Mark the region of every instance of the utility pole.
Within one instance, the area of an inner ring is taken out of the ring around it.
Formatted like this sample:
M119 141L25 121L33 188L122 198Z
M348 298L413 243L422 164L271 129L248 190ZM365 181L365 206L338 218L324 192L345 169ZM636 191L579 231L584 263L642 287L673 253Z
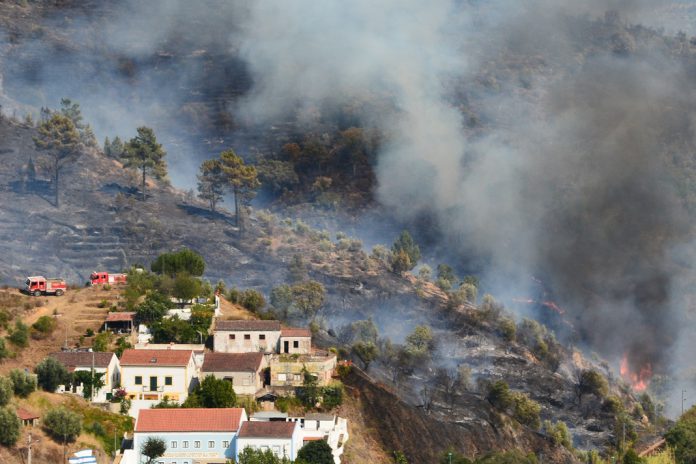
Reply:
M32 464L32 440L31 433L28 434L27 449L27 454L28 464Z
M685 414L684 413L684 402L686 398L685 397L686 390L682 390L681 393L681 415Z

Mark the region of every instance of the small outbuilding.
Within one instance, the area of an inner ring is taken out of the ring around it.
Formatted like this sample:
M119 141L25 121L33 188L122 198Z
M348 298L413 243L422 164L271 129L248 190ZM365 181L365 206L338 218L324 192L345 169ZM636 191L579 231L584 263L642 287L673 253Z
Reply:
M29 426L34 427L32 426L38 425L38 421L40 417L39 415L28 410L20 407L16 411L17 415L22 422L23 426Z
M134 330L135 312L109 312L104 323L104 331L108 330L117 333L130 333Z

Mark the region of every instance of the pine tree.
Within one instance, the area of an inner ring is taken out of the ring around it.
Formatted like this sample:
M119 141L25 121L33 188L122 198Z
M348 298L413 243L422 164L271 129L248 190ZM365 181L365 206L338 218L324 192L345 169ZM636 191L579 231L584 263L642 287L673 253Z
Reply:
M246 165L243 159L237 155L231 149L220 154L220 160L222 164L222 168L227 178L228 185L230 186L234 195L236 224L239 228L240 223L239 219L243 204L249 201L255 196L255 191L260 185L257 172L255 166Z
M211 211L215 212L216 203L223 201L223 195L226 182L226 176L220 159L211 159L203 162L200 167L200 171L198 176L198 197L209 202Z
M51 159L54 182L55 204L57 209L59 206L59 175L62 168L68 163L75 160L80 154L80 136L78 131L71 119L62 114L54 113L48 120L40 124L38 128L38 137L33 138L38 150L46 151Z
M153 177L157 179L165 179L167 172L166 163L164 160L166 153L161 145L157 141L153 129L144 126L137 129L138 135L130 140L126 145L125 150L122 156L125 167L140 170L142 174L141 201L145 201L146 195L146 175L150 174Z

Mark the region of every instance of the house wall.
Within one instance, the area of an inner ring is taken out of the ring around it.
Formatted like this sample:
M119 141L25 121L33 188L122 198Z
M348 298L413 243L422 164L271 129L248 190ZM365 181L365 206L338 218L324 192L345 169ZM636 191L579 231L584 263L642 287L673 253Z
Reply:
M235 393L239 395L254 395L255 393L263 388L263 376L260 371L254 372L236 372L229 371L225 372L208 372L202 373L202 378L208 375L212 375L219 379L232 379L232 382Z
M296 427L294 432L292 438L237 438L237 453L239 453L247 447L264 450L269 449L275 453L279 457L286 457L291 460L295 460L298 452L302 445L302 438L298 427Z
M201 460L219 458L234 459L236 451L235 447L237 432L154 432L150 433L134 433L134 439L133 448L137 455L137 463L145 462L146 458L140 453L142 445L149 437L163 438L168 448L163 456L155 460L155 464L193 464L195 460ZM197 441L201 444L199 448L194 447ZM176 447L172 447L172 442L176 442ZM212 440L214 446L208 446ZM226 440L228 447L224 446ZM187 443L188 447L184 447Z
M273 356L270 363L271 373L271 386L301 386L303 382L303 377L302 373L303 369L317 376L318 384L323 386L328 385L331 381L333 371L336 366L336 356L330 356L325 358L313 357L304 361L301 357L294 360L290 356L284 355Z
M166 396L175 401L182 402L187 398L188 394L194 386L192 381L197 375L193 356L186 367L152 366L121 366L121 384L131 398L140 399L149 399L159 401ZM151 375L157 377L158 392L150 392L150 379ZM135 376L142 376L142 385L135 385ZM172 377L172 385L165 385L165 377Z
M269 353L277 351L280 335L280 331L238 331L216 330L214 333L214 351L219 352L241 353L250 352L259 352ZM234 339L229 338L233 335ZM248 335L248 339L244 338Z
M307 354L311 353L311 337L280 337L279 351L280 353L299 354ZM287 341L288 348L286 351L285 345ZM294 345L297 344L297 347Z

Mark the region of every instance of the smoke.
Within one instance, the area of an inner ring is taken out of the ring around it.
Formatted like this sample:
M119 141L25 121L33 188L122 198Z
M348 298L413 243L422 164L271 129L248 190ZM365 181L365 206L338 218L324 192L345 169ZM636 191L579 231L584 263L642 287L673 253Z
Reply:
M379 202L407 223L428 215L448 247L464 259L480 258L488 264L485 281L494 292L509 296L530 290L531 276L539 276L559 296L582 340L615 360L626 352L635 371L646 365L663 372L668 369L684 295L674 291L675 268L671 250L687 240L688 222L665 158L670 138L693 135L684 118L692 99L686 71L655 44L641 45L620 19L645 20L658 5L653 2L566 2L492 2L485 6L458 2L380 2L322 3L265 1L252 5L243 33L241 52L254 79L254 88L237 111L264 121L370 99L373 103L362 116L365 123L378 126L385 137L377 166ZM470 94L484 127L475 131L466 126L461 108L453 106L455 92ZM592 50L578 48L591 37L610 45ZM482 90L478 82L485 79L494 83ZM524 86L514 79L524 74Z

